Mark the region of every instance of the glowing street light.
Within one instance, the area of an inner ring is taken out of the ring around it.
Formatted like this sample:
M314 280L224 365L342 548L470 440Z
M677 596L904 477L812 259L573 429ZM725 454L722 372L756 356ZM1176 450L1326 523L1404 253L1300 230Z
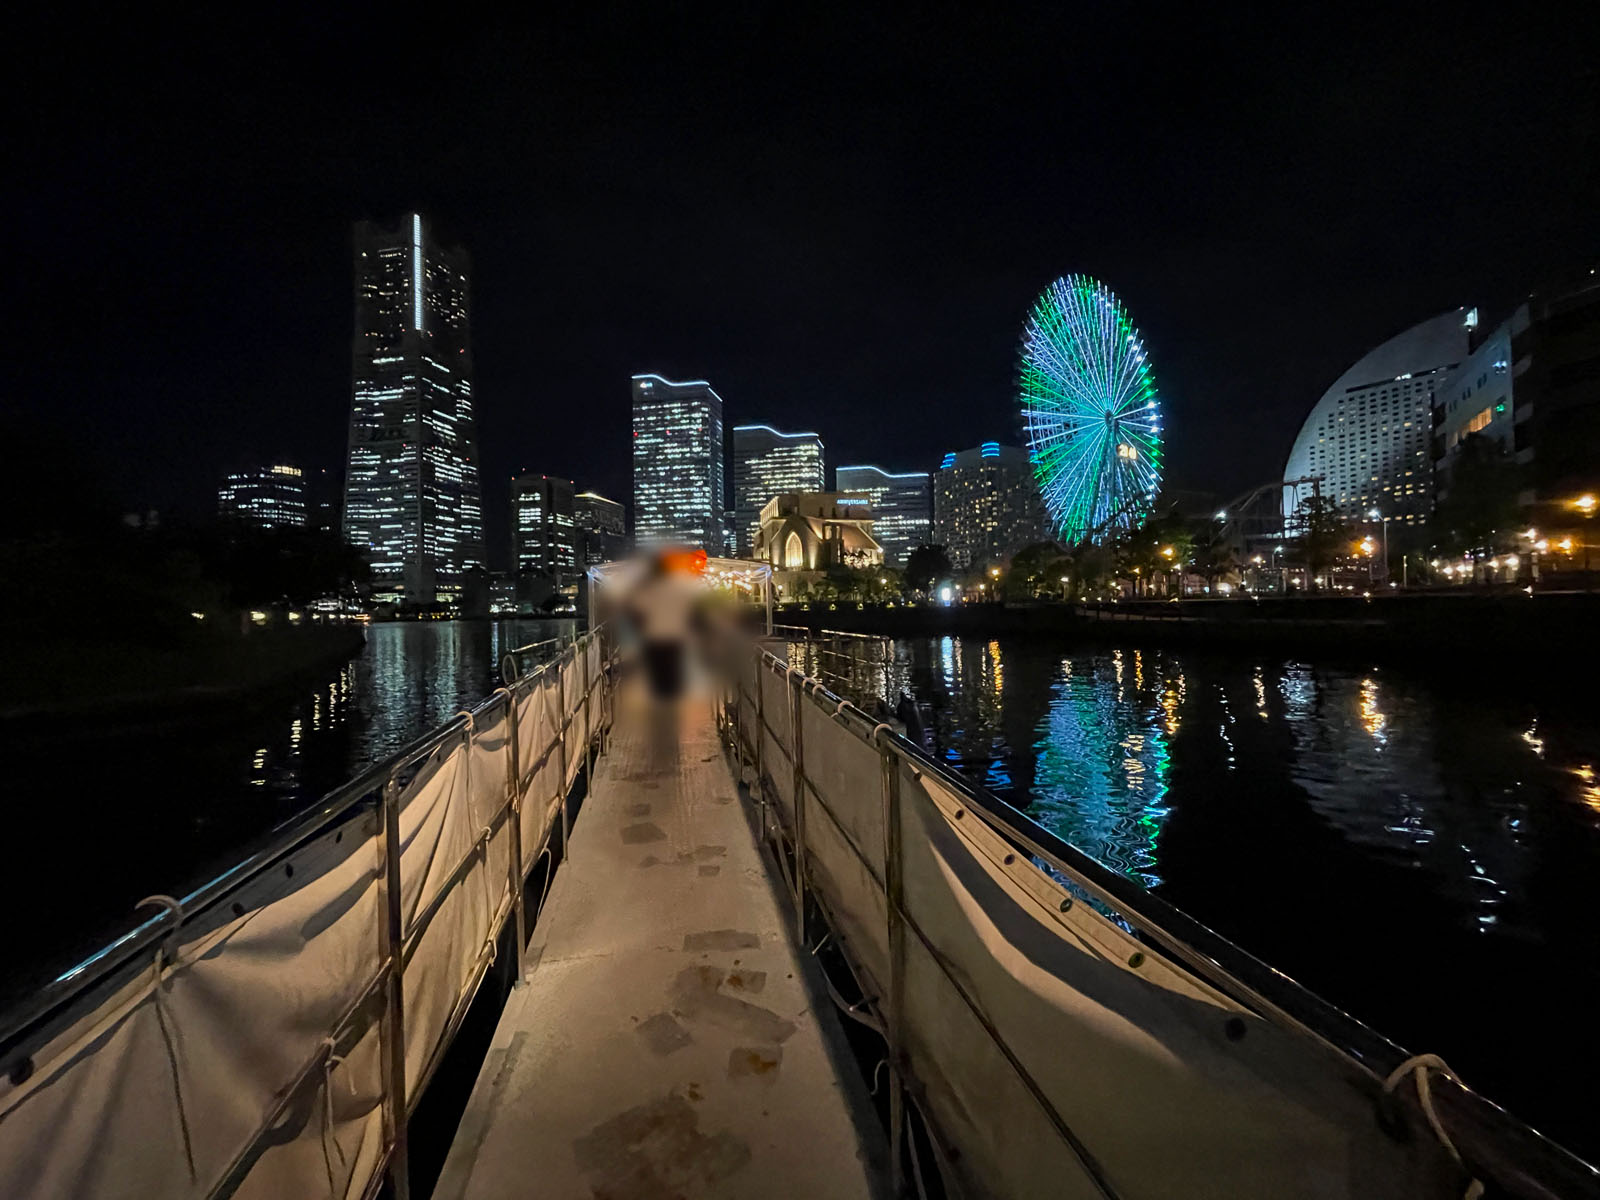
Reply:
M1576 498L1571 504L1585 517L1586 523L1593 518L1600 503L1593 493L1585 493ZM1593 581L1590 575L1589 545L1592 539L1586 531L1583 543L1584 554L1585 590L1592 589Z
M1355 545L1355 549L1369 558L1369 583L1375 579L1375 569L1373 556L1378 544L1369 536L1362 539Z

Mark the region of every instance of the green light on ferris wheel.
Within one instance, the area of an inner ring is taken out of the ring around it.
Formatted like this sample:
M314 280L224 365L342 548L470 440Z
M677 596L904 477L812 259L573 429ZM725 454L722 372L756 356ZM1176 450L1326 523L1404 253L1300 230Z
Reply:
M1163 454L1158 394L1141 340L1119 299L1104 284L1080 274L1056 280L1034 302L1023 333L1018 393L1030 454L1044 503L1063 542L1102 541L1141 523L1150 511L1161 482Z

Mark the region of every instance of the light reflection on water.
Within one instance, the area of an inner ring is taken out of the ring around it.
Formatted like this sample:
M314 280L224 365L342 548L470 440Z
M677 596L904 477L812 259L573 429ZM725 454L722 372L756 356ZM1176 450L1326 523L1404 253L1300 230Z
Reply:
M1553 789L1591 810L1600 805L1593 769L1581 758L1547 770L1538 716L1519 727L1496 720L1472 704L1455 710L1423 687L1373 671L1332 670L1292 661L1231 666L1208 662L1199 671L1171 653L1113 649L1063 655L990 641L976 654L958 638L901 641L869 691L891 702L907 686L933 710L931 747L940 758L984 781L1073 844L1152 887L1163 882L1160 834L1175 805L1198 803L1197 793L1170 796L1173 745L1181 738L1191 775L1221 771L1204 783L1223 786L1226 774L1283 774L1281 784L1355 847L1396 864L1426 867L1470 883L1460 897L1489 910L1527 867L1517 852L1518 833L1530 803L1545 801ZM1442 840L1451 862L1437 861ZM1462 772L1470 763L1490 770Z
M1035 818L1069 842L1149 886L1158 885L1158 841L1169 810L1164 803L1170 764L1164 714L1156 694L1143 689L1142 662L1135 671L1133 687L1124 687L1121 656L1113 656L1114 687L1103 677L1103 664L1063 662L1060 678L1037 730L1031 810Z
M266 788L285 808L308 804L366 768L484 699L500 684L498 664L503 653L514 647L561 635L570 636L575 624L569 620L512 620L493 622L407 622L374 624L368 628L366 650L336 671L325 687L316 686L274 728L275 736L253 756L249 784Z
M264 696L254 706L221 708L172 722L123 726L103 721L93 730L94 786L85 790L61 767L87 753L77 722L63 727L59 744L8 756L9 783L16 796L30 798L8 813L13 846L24 848L0 876L0 904L13 911L47 904L52 920L11 923L4 946L14 969L0 974L0 1008L128 929L138 899L156 892L180 895L239 860L272 831L369 766L487 696L499 683L497 666L502 650L572 632L572 621L503 621L372 624L363 650L352 660L304 682L298 696ZM90 837L61 837L60 811L70 801Z

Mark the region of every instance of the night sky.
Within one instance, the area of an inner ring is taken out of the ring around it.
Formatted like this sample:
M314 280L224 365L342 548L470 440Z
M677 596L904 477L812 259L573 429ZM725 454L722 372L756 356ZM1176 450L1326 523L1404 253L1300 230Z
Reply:
M1342 6L1322 25L1219 16L1208 6L1180 25L1160 5L1089 16L1086 6L975 6L876 16L804 5L651 6L631 15L567 16L532 28L492 28L451 7L337 20L267 16L229 29L204 9L173 25L62 24L8 34L13 103L8 268L13 313L7 408L55 428L81 448L59 465L63 488L91 479L126 506L203 515L226 466L284 456L310 467L342 463L349 400L350 222L421 209L441 238L471 252L476 388L492 560L505 558L505 477L519 467L556 473L625 500L630 492L628 375L640 369L714 382L730 420L821 431L831 461L929 469L946 450L1021 438L1012 396L1019 329L1034 295L1056 274L1087 271L1110 283L1141 327L1165 402L1171 484L1227 496L1277 476L1304 413L1338 372L1374 343L1442 309L1476 303L1493 319L1538 282L1600 253L1596 27L1530 25L1535 6L1503 6L1482 20L1459 4L1405 26Z

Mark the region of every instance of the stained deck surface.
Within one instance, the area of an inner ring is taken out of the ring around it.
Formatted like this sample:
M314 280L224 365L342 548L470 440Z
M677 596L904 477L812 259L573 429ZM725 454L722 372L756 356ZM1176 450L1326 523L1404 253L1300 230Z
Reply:
M508 1001L435 1194L440 1197L604 1196L612 1200L665 1196L857 1197L876 1194L882 1150L855 1064L844 1057L835 1015L815 986L814 963L794 950L790 911L775 893L706 704L688 701L674 717L653 712L637 692L623 691L611 744L574 828L570 856L557 873L530 947L528 975Z

